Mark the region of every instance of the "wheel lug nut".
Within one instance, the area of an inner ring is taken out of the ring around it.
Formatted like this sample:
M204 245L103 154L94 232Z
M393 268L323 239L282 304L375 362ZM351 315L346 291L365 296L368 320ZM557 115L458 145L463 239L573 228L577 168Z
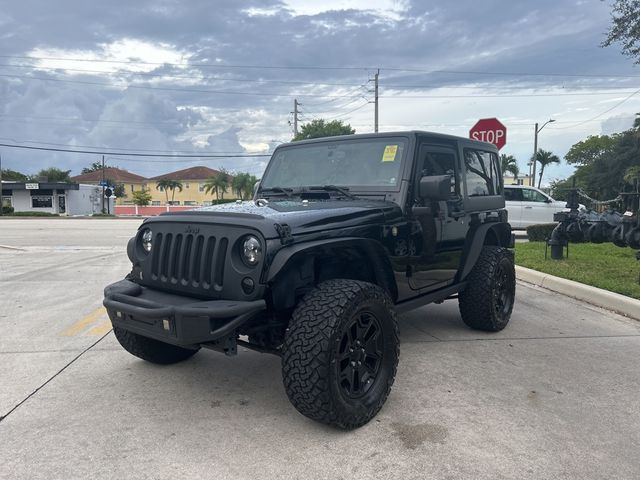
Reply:
M360 366L361 364L360 360L359 362L358 360L357 365Z
M354 351L353 347L352 349L351 347L349 350L350 353L353 353Z
M352 361L351 364L352 366L356 366L356 362Z

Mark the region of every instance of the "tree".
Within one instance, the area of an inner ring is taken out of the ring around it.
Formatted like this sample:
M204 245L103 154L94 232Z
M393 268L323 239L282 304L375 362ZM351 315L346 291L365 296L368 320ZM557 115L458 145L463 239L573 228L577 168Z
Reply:
M132 192L132 200L135 205L142 206L148 206L152 199L152 195L150 194L149 190L141 190Z
M215 193L216 201L218 201L224 198L224 193L227 193L227 189L229 184L229 174L225 169L221 169L218 174L212 176L205 182L204 187L207 194Z
M544 172L545 167L551 164L560 164L560 158L556 155L549 151L539 150L537 153L535 160L540 164L540 170L539 175L538 188L540 188Z
M251 198L253 194L253 187L257 181L256 177L248 173L236 173L231 182L232 191L236 194L239 199L245 200Z
M84 174L102 170L102 163L100 162L93 162L89 167L85 167L81 169L81 174Z
M624 181L634 186L640 182L640 165L635 165L626 169L624 177L623 176Z
M612 16L612 24L605 39L600 46L605 47L611 46L614 42L622 45L622 53L634 59L636 64L640 64L640 28L637 27L640 25L640 0L615 0L612 7L611 18Z
M339 120L335 120L328 122L322 119L312 120L310 123L302 125L301 130L292 140L296 141L315 138L354 134L355 130L348 124L346 124Z
M599 159L610 154L618 143L619 137L618 133L613 135L589 136L586 140L580 141L572 146L565 156L565 160L570 164L583 165L587 165L592 164Z
M175 190L178 189L181 193L183 189L182 183L177 180L167 179L162 179L157 181L156 186L157 189L165 192L166 198L166 203L169 204L168 193L169 189L172 192L171 203L173 203L175 195Z
M48 182L54 182L69 183L71 170L62 170L55 167L51 167L49 168L40 170L36 176L37 177L46 177Z
M9 169L2 169L2 180L7 181L26 182L29 180L29 176L24 174L20 172Z
M500 155L501 167L501 171L503 176L507 172L512 173L517 180L519 173L519 169L516 158L511 155L502 154Z
M113 179L105 179L106 182L108 187L112 189L114 195L119 198L124 198L128 195L126 195L125 185L121 183L120 184L116 183Z

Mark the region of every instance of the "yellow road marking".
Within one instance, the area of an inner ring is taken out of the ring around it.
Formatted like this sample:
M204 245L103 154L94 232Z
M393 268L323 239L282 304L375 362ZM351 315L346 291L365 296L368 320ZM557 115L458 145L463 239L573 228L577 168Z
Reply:
M112 326L111 321L107 319L98 325L89 330L86 335L93 336L101 336L105 334L111 330Z
M64 336L74 336L79 333L89 325L93 323L97 320L102 318L106 313L106 309L102 306L97 309L80 320L67 329L61 334Z

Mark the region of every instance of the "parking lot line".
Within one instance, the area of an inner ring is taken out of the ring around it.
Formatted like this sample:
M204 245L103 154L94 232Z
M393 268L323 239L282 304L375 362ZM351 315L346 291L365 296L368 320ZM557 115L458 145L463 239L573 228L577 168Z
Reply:
M86 335L91 336L101 336L105 334L109 331L111 330L112 326L111 321L108 319L99 324L88 331Z
M87 327L98 320L105 316L106 312L105 308L102 306L87 315L67 329L61 334L64 336L74 336L83 331Z

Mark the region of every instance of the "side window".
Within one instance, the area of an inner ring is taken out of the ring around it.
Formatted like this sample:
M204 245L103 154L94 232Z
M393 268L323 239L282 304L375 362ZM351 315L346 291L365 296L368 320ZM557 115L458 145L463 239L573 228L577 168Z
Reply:
M456 162L457 156L455 151L444 147L440 148L431 146L423 146L420 151L419 176L417 177L428 176L451 175L451 188L450 192L452 196L458 195L459 191L456 179Z
M469 197L480 196L492 196L501 194L501 180L499 171L497 155L493 153L474 149L465 149L465 162L467 193Z
M524 189L522 190L523 196L523 201L532 202L539 202L543 203L546 202L547 198L539 192L535 190L529 189Z
M505 188L504 191L505 200L508 201L522 201L522 189L516 188Z

